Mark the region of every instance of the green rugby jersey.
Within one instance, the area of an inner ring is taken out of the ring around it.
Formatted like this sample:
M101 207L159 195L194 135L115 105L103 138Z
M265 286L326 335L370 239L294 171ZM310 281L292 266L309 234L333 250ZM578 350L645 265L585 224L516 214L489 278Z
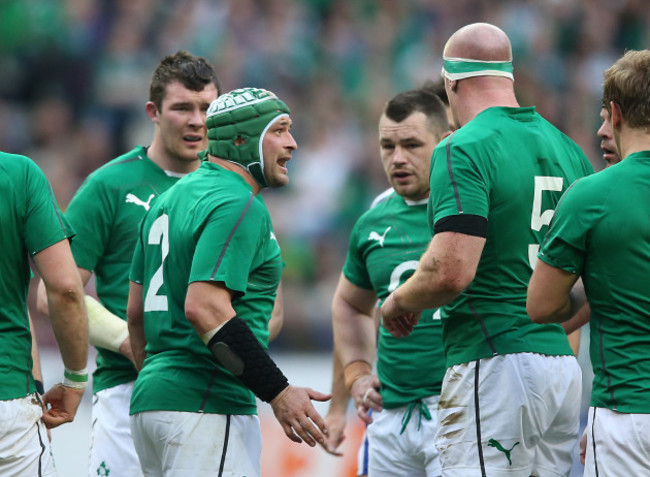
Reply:
M77 266L94 272L97 294L103 306L118 317L125 319L129 286L128 276L138 232L139 223L155 198L174 184L179 178L167 175L165 171L147 157L145 148L140 146L113 160L90 174L75 195L66 212L66 216L78 233L71 247ZM135 380L137 373L131 362L124 355L97 347L97 368L93 375L93 393Z
M594 375L591 405L628 413L650 413L650 223L647 206L650 202L650 150L629 155L620 163L575 183L562 198L539 256L541 260L554 267L582 276L585 289L591 307L590 328L590 354Z
M414 273L421 255L427 247L432 236L425 225L427 211L426 200L419 203L407 202L394 192L362 215L354 227L349 242L349 248L343 271L345 278L360 288L375 290L381 304L390 293L403 283ZM413 331L407 338L395 338L381 324L379 329L377 367L384 407L390 409L406 406L413 401L434 395L439 395L445 368L442 344L440 314L433 310L425 310Z
M584 154L574 142L537 114L534 107L520 108L494 107L484 111L439 144L433 152L429 209L429 223L434 225L434 233L447 230L457 231L458 221L475 218L488 221L486 241L473 282L454 300L442 308L443 338L448 366L501 354L531 352L549 355L572 355L565 333L560 325L535 325L525 312L527 287L541 242L561 194L577 179L594 171Z
M213 357L185 315L184 306L188 284L197 281L223 282L235 295L232 304L237 315L244 320L265 348L268 343L268 326L281 276L283 264L268 212L262 200L256 199L251 188L240 175L205 161L196 172L180 180L174 187L160 197L145 217L133 258L130 280L143 285L144 299L144 318L147 356L134 388L131 404L131 413L155 410L201 412L224 414L256 414L255 396L234 376L216 363Z
M74 235L73 230L64 218L57 205L50 186L44 174L32 160L23 156L0 152L0 194L2 198L0 206L0 248L3 252L0 258L0 375L0 400L17 399L35 391L32 373L31 342L27 306L27 297L31 272L27 255L33 256L50 246Z

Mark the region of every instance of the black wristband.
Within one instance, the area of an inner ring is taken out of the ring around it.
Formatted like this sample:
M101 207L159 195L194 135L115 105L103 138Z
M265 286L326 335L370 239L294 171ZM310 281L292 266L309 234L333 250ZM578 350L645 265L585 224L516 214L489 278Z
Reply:
M36 391L38 394L43 395L45 392L44 385L42 381L34 379L36 380L34 380Z
M263 401L270 402L283 390L289 385L288 380L273 361L244 321L236 316L226 323L212 338L207 345L215 358L222 366L242 381L244 385Z

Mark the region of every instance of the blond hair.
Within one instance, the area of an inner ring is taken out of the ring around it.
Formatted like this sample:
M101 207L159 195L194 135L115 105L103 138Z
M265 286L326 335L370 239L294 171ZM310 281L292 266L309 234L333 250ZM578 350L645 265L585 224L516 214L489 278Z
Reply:
M603 104L611 114L610 101L620 106L623 120L632 128L639 128L650 127L650 50L643 50L637 51L629 50L604 73Z

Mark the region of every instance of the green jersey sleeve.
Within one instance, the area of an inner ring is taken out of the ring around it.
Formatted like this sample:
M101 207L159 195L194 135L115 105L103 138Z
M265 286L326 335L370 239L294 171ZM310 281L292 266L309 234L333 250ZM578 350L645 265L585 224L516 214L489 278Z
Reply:
M489 187L486 172L461 146L454 144L451 136L445 143L438 146L434 151L430 181L431 185L430 206L432 217L431 224L433 225L441 219L454 215L465 214L477 215L487 219L489 211Z
M31 161L27 161L26 191L25 240L27 249L32 256L44 249L66 238L74 236L73 230L57 206L51 187L45 176L35 163Z
M598 207L583 194L578 180L565 192L558 205L548 231L547 235L538 255L539 259L552 266L576 275L581 275L583 271L590 224L594 222Z

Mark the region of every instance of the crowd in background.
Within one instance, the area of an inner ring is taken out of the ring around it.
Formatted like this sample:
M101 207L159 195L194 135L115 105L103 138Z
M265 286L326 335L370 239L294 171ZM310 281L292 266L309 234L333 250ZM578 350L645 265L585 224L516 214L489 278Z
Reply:
M264 193L286 263L284 275L285 327L274 346L278 349L314 350L331 348L330 303L341 268L351 226L378 193L387 187L378 157L376 126L384 102L398 92L440 77L442 48L449 35L467 22L486 21L501 27L512 40L516 90L522 106L531 105L581 146L597 170L603 167L597 140L603 73L626 49L646 49L650 40L650 11L645 0L399 0L2 0L0 10L0 151L29 155L45 171L63 211L87 174L138 144L148 145L152 128L144 111L151 71L162 57L183 48L214 63L224 91L246 86L262 87L276 92L292 108L293 132L299 146L290 165L290 187Z

